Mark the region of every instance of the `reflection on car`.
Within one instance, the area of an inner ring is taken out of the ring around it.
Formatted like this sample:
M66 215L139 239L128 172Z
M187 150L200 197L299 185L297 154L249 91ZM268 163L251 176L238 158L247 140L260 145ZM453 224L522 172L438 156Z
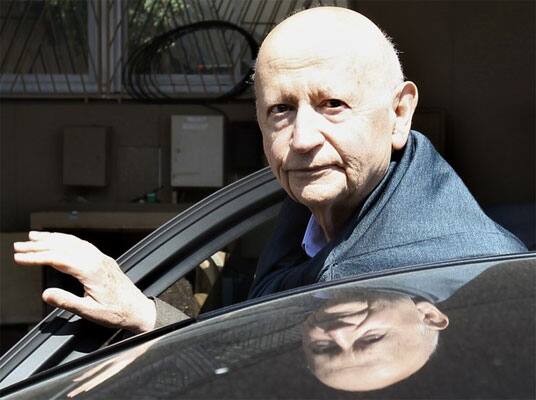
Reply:
M535 332L536 254L525 254L453 262L393 270L387 273L320 284L258 299L203 315L194 322L178 324L127 340L8 388L4 393L7 399L64 398L245 398L363 398L534 399L536 395Z

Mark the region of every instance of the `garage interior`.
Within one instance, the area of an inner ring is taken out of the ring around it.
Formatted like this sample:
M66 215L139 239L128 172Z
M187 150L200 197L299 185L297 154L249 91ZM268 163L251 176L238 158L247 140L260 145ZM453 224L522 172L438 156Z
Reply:
M0 7L0 355L48 312L39 295L46 286L69 283L49 270L20 268L13 263L12 242L26 239L29 229L70 232L94 242L104 253L116 257L168 219L218 189L265 166L261 138L255 119L254 97L250 86L240 93L225 95L247 76L253 60L246 37L252 37L258 44L275 24L293 11L322 4L348 7L364 14L382 28L395 41L406 77L416 83L420 92L414 128L428 135L489 215L519 236L531 250L536 249L535 66L535 3L531 1L333 1L189 0L1 0ZM199 33L189 33L151 56L157 60L151 76L145 80L143 67L128 64L133 53L160 35L203 21L226 21L242 28L248 35L218 27ZM263 229L258 238L267 237Z

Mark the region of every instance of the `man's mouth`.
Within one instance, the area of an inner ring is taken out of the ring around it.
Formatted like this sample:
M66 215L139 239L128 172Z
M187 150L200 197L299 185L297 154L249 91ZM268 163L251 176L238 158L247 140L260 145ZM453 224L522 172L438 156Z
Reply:
M337 168L335 165L331 164L327 165L325 165L309 167L301 168L291 168L287 170L289 173L308 174L313 174L320 173Z

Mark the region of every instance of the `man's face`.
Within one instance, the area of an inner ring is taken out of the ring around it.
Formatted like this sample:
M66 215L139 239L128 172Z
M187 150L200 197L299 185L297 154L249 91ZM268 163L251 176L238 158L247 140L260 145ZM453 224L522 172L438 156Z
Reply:
M407 296L387 296L368 296L348 302L328 305L308 318L304 331L304 350L311 369L317 378L328 386L344 390L359 391L372 390L384 387L406 378L420 368L428 359L434 347L436 337L428 331L413 301Z
M370 81L367 71L360 70L358 64L348 56L325 57L305 51L297 57L276 53L272 57L266 56L258 63L256 77L257 117L263 136L264 151L274 173L283 187L292 198L310 208L337 206L347 207L358 204L368 195L384 176L389 163L391 152L391 135L394 123L394 113L391 107L392 100L386 90L375 90L379 85Z

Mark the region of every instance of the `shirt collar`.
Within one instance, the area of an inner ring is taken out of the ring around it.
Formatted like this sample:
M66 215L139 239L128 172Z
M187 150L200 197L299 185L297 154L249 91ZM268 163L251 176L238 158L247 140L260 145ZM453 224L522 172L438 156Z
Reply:
M302 247L306 254L310 257L314 257L327 243L327 241L321 228L312 214L307 225L302 242Z

